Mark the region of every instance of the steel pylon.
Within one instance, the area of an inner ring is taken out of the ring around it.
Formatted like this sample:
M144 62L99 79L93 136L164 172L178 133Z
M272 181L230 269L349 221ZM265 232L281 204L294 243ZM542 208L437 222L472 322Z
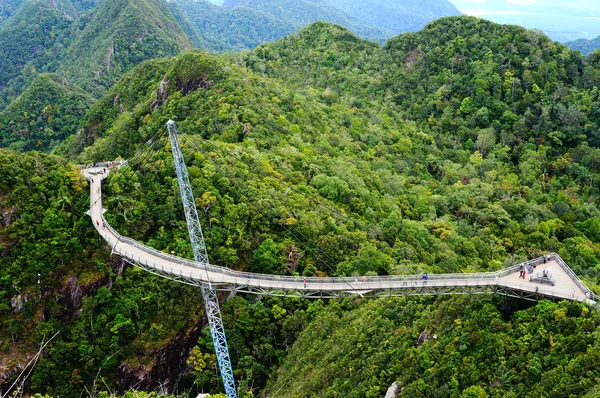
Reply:
M209 265L208 257L205 243L186 166L183 157L174 120L167 121L167 127L177 175L180 192L195 260L205 267ZM201 288L214 346L224 386L227 398L237 398L237 394L229 352L224 328L215 288L209 282L208 284L202 284Z

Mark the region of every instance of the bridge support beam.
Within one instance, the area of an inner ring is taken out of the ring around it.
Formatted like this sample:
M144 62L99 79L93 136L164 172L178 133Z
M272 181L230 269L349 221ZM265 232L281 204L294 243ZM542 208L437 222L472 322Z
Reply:
M205 269L209 265L209 261L201 226L198 215L186 166L183 157L174 121L168 120L167 127L182 200L195 261ZM209 280L208 284L202 284L201 288L214 346L227 398L237 398L237 394L227 342L216 291L211 285ZM184 279L183 275L179 276Z

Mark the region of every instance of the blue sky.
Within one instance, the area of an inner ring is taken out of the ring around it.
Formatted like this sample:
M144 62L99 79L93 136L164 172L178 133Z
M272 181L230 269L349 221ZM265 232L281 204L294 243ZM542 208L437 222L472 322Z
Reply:
M536 28L542 30L552 38L559 41L565 41L580 38L592 38L600 35L600 0L470 0L449 0L462 12L469 15L474 15L500 23L508 23L521 25L527 28Z

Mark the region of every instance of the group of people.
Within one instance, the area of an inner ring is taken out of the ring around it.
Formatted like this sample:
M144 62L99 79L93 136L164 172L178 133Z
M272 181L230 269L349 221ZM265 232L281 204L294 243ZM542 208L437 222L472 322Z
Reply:
M519 278L527 279L526 278L527 273L532 274L534 269L536 268L536 265L534 264L527 264L525 267L522 263L520 266L520 274Z
M104 229L106 225L104 221L100 222L99 220L96 220L96 225L100 227L100 226Z

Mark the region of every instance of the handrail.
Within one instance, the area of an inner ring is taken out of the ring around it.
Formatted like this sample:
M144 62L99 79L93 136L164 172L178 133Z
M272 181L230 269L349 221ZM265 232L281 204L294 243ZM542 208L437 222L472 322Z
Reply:
M106 220L102 213L100 217L107 232L117 239L112 248L113 252L126 256L138 257L138 261L142 261L138 254L128 253L126 249L119 250L119 242L123 242L136 248L143 252L171 263L243 280L252 280L256 282L265 281L276 281L284 283L293 283L300 284L308 281L312 286L322 284L348 285L357 282L385 283L398 282L412 283L422 281L424 285L426 281L450 282L458 280L469 281L489 282L506 276L516 272L523 267L540 264L546 259L553 258L585 295L589 299L600 301L598 296L593 293L577 276L555 252L545 256L541 256L497 271L473 273L441 274L434 274L428 275L427 279L422 279L421 275L400 275L345 277L311 277L265 274L245 272L211 264L205 264L166 253L143 244L131 238L119 234ZM145 265L165 272L164 264L160 265L154 261L145 259ZM555 297L569 298L569 294L557 292L553 288L552 293ZM105 179L109 173L101 173L100 179ZM97 167L103 167L111 163L99 163ZM179 269L181 276L187 277L184 270ZM114 166L122 167L126 161ZM192 277L192 271L189 269L189 276ZM337 286L330 290L338 290ZM98 175L91 171L88 173ZM218 283L230 283L228 282L215 282ZM281 289L290 289L287 287Z
M572 270L557 253L553 252L549 256L554 258L556 262L560 265L567 274L579 288L592 298L596 301L600 298L599 296L595 294L592 290L588 288L585 284Z
M257 273L252 273L241 271L233 270L229 268L211 264L205 265L198 262L163 252L156 249L140 243L133 239L121 235L102 217L105 225L118 240L125 242L145 252L171 262L213 272L246 279L274 280L294 282L302 282L306 278L299 276L278 275ZM427 280L445 280L468 279L496 279L517 271L521 265L527 265L543 261L543 257L539 257L507 268L502 270L491 272L446 274L429 274ZM386 276L364 276L360 277L360 281L364 282L401 281L410 281L421 280L421 275L388 275ZM354 277L306 277L311 283L341 283L345 284L354 282L358 279Z

